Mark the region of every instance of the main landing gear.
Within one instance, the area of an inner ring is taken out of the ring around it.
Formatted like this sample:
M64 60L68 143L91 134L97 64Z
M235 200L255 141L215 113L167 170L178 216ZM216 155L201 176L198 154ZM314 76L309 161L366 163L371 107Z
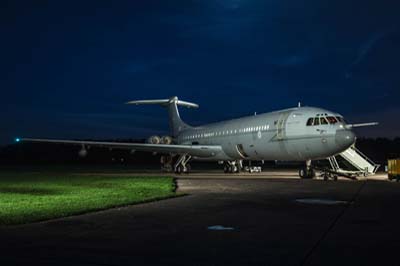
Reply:
M174 168L173 159L174 155L168 154L170 155L164 155L160 157L161 169L162 171L167 172L173 172Z
M239 173L243 166L242 165L242 161L240 160L238 161L226 161L224 165L224 173Z
M185 173L189 173L191 169L191 167L188 163L192 157L191 156L187 154L183 154L182 156L181 154L176 162L174 167L175 173L180 174Z

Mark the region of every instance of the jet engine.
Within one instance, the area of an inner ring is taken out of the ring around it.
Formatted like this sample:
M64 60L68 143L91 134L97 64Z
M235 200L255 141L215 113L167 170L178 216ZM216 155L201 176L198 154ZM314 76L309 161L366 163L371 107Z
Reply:
M162 136L160 142L161 140L161 144L168 144L166 145L172 144L172 138L169 136Z
M148 138L147 143L152 144L160 144L161 140L162 139L158 136L152 136Z

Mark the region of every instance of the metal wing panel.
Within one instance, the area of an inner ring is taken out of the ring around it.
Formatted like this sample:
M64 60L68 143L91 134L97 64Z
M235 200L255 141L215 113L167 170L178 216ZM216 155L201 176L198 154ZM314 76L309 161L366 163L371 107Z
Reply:
M152 152L165 153L188 154L193 156L204 157L212 157L222 152L221 146L217 145L192 145L156 144L134 143L105 142L89 141L66 140L44 139L22 138L19 141L26 142L53 143L58 144L68 144L75 145L92 146L113 148Z

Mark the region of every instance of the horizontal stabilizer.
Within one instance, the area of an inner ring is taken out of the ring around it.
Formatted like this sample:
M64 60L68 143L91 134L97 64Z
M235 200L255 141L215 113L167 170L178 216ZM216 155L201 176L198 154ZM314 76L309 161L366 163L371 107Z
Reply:
M142 105L142 104L151 105L160 105L164 107L168 110L169 117L169 121L171 132L172 137L178 136L181 131L191 128L190 126L183 122L179 115L178 106L184 106L190 108L196 108L200 107L197 104L180 100L175 96L168 99L160 99L144 100L140 100L130 101L125 104Z
M140 100L130 101L125 104L129 104L137 105L150 104L157 104L163 106L167 106L173 103L176 103L176 105L183 106L190 108L197 108L200 106L197 104L185 101L180 100L179 101L177 97L173 97L169 99L164 99L144 100Z

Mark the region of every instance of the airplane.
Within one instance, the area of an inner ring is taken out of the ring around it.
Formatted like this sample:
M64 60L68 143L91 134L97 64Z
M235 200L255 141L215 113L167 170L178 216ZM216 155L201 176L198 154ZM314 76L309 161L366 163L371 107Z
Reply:
M224 173L238 173L243 167L242 160L255 161L273 160L280 161L304 161L306 165L299 170L299 177L304 178L312 178L315 174L311 164L312 160L324 159L338 154L344 151L354 144L356 140L356 136L352 129L356 127L375 125L378 123L347 124L342 115L321 108L311 107L298 107L260 114L194 127L183 122L178 111L178 106L193 108L199 108L198 104L180 100L176 96L166 99L129 101L125 104L140 105L160 105L168 109L171 136L151 136L146 143L129 143L47 139L23 138L17 138L16 142L34 142L61 143L83 146L79 154L84 157L87 153L86 147L95 146L112 148L127 149L133 151L144 151L162 154L161 160L164 167L179 174L190 172L190 166L189 161L216 161L224 163Z

